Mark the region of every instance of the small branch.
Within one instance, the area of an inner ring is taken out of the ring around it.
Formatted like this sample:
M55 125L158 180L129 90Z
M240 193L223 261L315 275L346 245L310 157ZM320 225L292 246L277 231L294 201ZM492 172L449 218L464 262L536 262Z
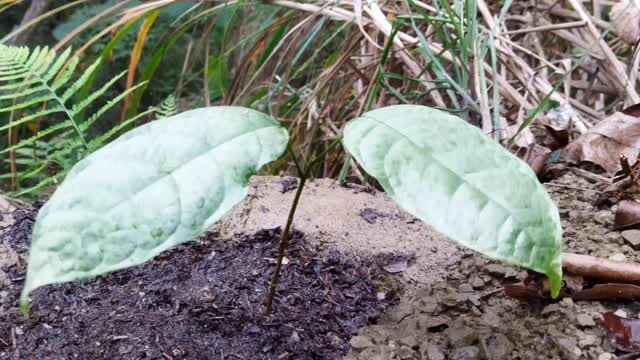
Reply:
M631 262L617 261L585 255L569 253L564 253L562 257L562 262L563 266L568 272L585 277L611 282L624 283L640 283L640 264Z
M580 27L584 27L588 22L584 21L565 22L567 23L553 24L540 26L521 29L509 31L503 33L500 35L509 35L522 34L534 32L544 32L562 29L567 29Z

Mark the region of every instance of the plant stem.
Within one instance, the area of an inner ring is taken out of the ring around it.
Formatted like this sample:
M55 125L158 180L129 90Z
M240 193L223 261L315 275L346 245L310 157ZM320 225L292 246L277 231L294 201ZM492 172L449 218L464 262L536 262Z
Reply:
M289 241L291 227L293 223L295 212L305 184L316 164L323 160L325 156L334 150L341 141L342 137L339 136L318 156L308 163L303 172L297 160L293 148L289 145L288 150L294 159L300 180L288 217L286 225L281 237L279 245L279 253L275 272L270 287L270 292L267 300L266 309L266 316L270 315L272 311L274 299L280 282L282 265L285 254L285 251Z
M293 201L288 217L286 225L281 237L279 247L279 253L274 275L271 283L269 296L267 300L266 309L266 317L271 314L273 303L279 284L281 275L281 270L286 248L288 244L291 225L292 225L296 209L303 190L304 186L309 174L309 167L307 171L303 172L296 192Z

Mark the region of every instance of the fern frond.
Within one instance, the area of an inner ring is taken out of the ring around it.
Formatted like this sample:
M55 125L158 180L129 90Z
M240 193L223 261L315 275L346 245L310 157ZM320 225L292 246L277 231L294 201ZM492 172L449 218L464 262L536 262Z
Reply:
M88 118L88 120L81 125L84 132L92 125L117 103L136 90L144 85L148 82L142 82L130 88L113 99L108 102L96 112Z
M58 106L56 106L40 111L34 114L22 117L20 120L11 123L0 127L0 131L6 130L10 128L15 127L24 123L27 123L31 121L51 114L64 112L64 109Z
M71 121L68 120L48 128L27 139L23 140L19 143L15 145L11 146L6 149L0 151L0 155L10 152L22 147L32 144L37 141L42 139L56 132L57 131L74 126Z
M156 119L160 119L173 116L178 113L174 96L170 94L160 105L158 109L156 110L155 115Z
M59 178L63 177L75 162L103 145L128 125L136 121L139 117L127 120L103 134L97 134L89 128L127 96L145 84L139 84L97 106L96 103L126 75L126 71L119 74L94 91L84 96L80 96L81 91L95 76L101 65L100 59L87 67L80 67L81 63L77 57L72 57L72 52L70 48L58 55L49 47L37 47L31 50L26 47L11 47L0 44L0 117L0 131L11 131L21 137L17 142L7 144L5 149L0 148L0 155L11 153L16 155L7 161L18 166L11 175L6 173L6 159L0 160L0 179L17 179L16 194L21 195L30 193L56 182ZM172 114L175 110L175 101L168 99L161 106L165 114ZM31 133L19 130L26 125L38 132L25 139L24 134ZM52 177L50 166L62 167L63 171ZM88 117L84 115L87 109L93 109L94 113ZM21 180L25 182L27 189L19 190ZM144 115L157 110L139 114ZM82 69L80 74L78 68Z

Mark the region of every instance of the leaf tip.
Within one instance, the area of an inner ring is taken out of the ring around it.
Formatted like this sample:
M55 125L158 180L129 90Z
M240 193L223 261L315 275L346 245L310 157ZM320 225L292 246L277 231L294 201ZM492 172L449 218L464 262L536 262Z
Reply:
M562 275L555 272L550 272L547 274L549 281L549 283L551 294L552 299L556 299L559 295L562 284Z
M30 304L28 296L28 292L24 289L20 298L20 302L19 309L22 315L26 318L30 317L29 316Z

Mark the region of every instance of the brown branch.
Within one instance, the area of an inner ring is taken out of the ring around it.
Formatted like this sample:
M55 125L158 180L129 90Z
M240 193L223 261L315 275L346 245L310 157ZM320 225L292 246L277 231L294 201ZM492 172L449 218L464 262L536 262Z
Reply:
M564 253L562 259L563 266L568 272L588 278L597 279L603 281L622 283L636 283L640 284L640 264L630 262L618 261L595 257L587 255L582 255L570 253Z

